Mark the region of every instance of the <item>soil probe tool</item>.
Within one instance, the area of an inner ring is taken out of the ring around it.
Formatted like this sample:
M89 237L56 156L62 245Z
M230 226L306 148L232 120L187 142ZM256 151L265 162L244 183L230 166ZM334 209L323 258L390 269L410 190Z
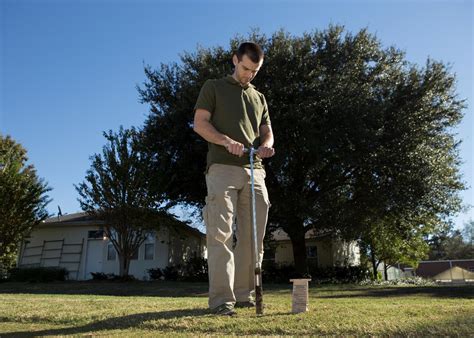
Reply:
M250 160L251 182L252 206L252 225L253 229L252 236L252 240L254 245L255 267L255 290L256 310L256 314L259 315L263 314L263 301L262 278L262 272L261 265L259 259L257 240L256 208L255 188L254 183L254 156L258 151L252 147L248 149L245 147L245 152L249 153Z

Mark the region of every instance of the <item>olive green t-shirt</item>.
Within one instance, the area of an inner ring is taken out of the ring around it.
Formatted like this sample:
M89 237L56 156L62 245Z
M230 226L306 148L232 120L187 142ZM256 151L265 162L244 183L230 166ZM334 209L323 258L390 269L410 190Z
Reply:
M267 104L264 95L256 90L254 86L250 84L246 87L243 87L230 75L220 79L207 80L204 84L201 90L194 109L204 109L211 113L211 124L221 133L226 135L236 141L242 143L246 147L252 146L257 149L261 144L259 128L262 125L271 125ZM224 164L249 167L249 160L248 156L239 157L229 153L224 146L209 143L209 150L207 156L207 168L214 163ZM255 168L262 168L261 159L256 156L255 163Z

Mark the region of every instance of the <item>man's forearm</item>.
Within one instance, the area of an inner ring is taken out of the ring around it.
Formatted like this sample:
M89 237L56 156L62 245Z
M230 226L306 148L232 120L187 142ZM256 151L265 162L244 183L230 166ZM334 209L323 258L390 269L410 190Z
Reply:
M273 131L269 130L267 131L261 135L261 146L272 148L274 143Z
M270 148L272 148L274 143L273 135L270 133L264 137L262 142L261 145L262 146Z
M224 146L228 152L234 155L239 156L243 156L244 152L244 145L232 139L226 135L221 133L206 119L195 119L194 130L197 133L207 141L219 145Z
M258 153L259 157L263 158L267 158L272 157L275 153L275 151L273 147L274 141L274 139L272 130L271 125L262 125L260 128L260 136L261 144L258 150Z
M230 142L230 138L227 136L217 131L214 126L210 123L206 121L200 121L200 123L194 126L194 131L197 133L207 141L218 145L225 146Z

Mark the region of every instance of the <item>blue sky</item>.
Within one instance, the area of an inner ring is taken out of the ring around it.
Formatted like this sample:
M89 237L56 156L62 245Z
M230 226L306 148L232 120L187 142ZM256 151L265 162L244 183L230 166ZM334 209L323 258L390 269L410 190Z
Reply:
M463 122L458 129L458 139L462 140L461 151L463 179L470 188L460 194L466 204L474 205L474 141L471 134L474 126L473 99L473 1L450 0L342 1L255 0L227 1L65 0L0 0L0 132L11 136L28 150L29 160L53 189L49 194L53 199L48 208L51 213L57 213L57 205L61 206L63 213L72 213L80 210L76 192L73 185L83 181L90 164L89 156L100 152L105 142L101 132L111 129L117 131L120 125L127 127L142 125L147 115L148 107L139 103L135 87L145 80L143 64L154 66L179 60L181 52L195 50L197 46L227 46L230 38L238 34L246 35L251 29L257 27L268 35L281 28L295 35L327 28L329 24L341 24L354 33L366 27L381 40L384 46L393 45L405 51L407 60L423 66L428 57L448 63L457 77L457 92L468 104ZM474 216L474 209L459 214L454 220L457 228Z

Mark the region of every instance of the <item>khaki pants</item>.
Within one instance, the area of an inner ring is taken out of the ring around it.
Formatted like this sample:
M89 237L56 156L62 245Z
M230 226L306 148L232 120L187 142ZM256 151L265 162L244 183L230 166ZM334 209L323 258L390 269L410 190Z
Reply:
M206 227L209 275L209 307L212 309L224 303L231 304L238 302L251 300L254 289L255 261L254 248L252 242L252 214L250 169L232 165L212 164L209 169L206 178L208 194L203 212L203 216ZM254 169L254 176L256 203L257 235L257 241L260 264L263 258L263 241L267 219L269 204L268 194L265 184L265 169ZM236 227L236 244L233 248L233 225L235 221Z

